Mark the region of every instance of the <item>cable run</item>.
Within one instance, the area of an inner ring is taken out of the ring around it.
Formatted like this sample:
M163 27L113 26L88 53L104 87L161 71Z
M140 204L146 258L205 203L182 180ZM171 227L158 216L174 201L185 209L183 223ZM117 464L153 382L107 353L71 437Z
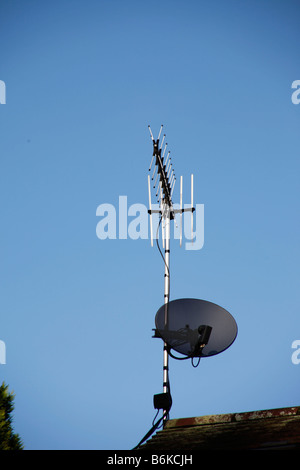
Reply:
M142 444L144 442L148 439L159 426L165 417L167 416L168 412L165 412L162 416L152 427L141 440L132 450L135 450L139 448Z

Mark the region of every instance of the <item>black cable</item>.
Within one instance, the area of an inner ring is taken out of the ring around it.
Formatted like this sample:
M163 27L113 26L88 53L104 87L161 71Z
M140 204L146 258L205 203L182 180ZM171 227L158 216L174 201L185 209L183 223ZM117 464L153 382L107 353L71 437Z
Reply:
M198 367L198 366L200 362L201 357L199 355L198 357L198 361L195 365L194 363L194 359L195 357L196 356L192 357L191 361L192 365L194 368Z
M156 414L154 418L153 417L152 426L154 426L155 419L157 418L159 411L159 409L158 409Z
M152 427L141 440L132 450L135 450L139 448L143 442L147 440L153 433L158 427L163 419L167 416L168 412L167 412L163 414L163 415Z
M170 294L170 272L169 268L167 264L164 256L159 245L158 238L158 234L160 225L162 221L162 217L160 217L159 223L157 229L156 239L157 247L163 260L166 267L168 271L168 279L169 288L168 290ZM168 303L169 301L169 293L168 295Z
M159 245L159 231L160 223L161 225L163 219L161 215L157 229L156 240L157 247L162 258L167 269L168 275L168 288L167 309L167 319L168 317L168 310L170 295L170 271L169 267L166 262L165 258ZM167 387L170 395L171 397L171 390L169 378L168 376L168 380ZM166 418L169 419L169 409L165 414Z
M178 357L174 356L171 352L171 349L168 345L168 353L170 356L171 357L174 359L179 360L184 360L192 358L190 357L192 356Z
M178 357L172 354L171 351L171 349L168 345L168 353L173 359L180 360L184 360L191 359L193 367L197 367L199 365L201 357L200 356L196 356L192 354L188 355L184 357ZM198 361L196 365L194 365L193 360L196 357L198 357Z
M167 309L168 307L170 295L170 272L169 267L167 264L164 256L159 245L158 238L158 234L160 225L162 221L162 217L160 217L159 223L157 229L156 239L157 247L168 271L168 285L169 283L168 292L168 296ZM167 350L170 357L177 360L182 360L191 359L192 365L194 368L198 367L201 358L199 356L197 364L194 364L193 359L196 357L193 355L189 355L185 357L178 357L174 356L171 352L171 348L167 344ZM170 389L169 385L168 383L169 391ZM167 314L168 316L168 311Z
M159 228L162 221L162 217L161 215L157 229L156 239L157 247L163 260L168 272L168 289L167 308L167 319L168 317L168 310L170 295L170 272L169 267L167 264L164 256L159 245L158 238L159 240L158 236Z
M132 450L135 450L139 448L143 442L147 440L153 433L156 429L158 429L161 424L161 423L165 418L169 419L169 410L165 411L160 419L155 423L154 422L159 412L159 408L152 422L152 427L141 440ZM170 271L159 245L158 238L159 228L162 221L162 217L161 215L157 229L156 239L157 247L163 260L168 272L168 294L167 309L168 307L169 302L170 286ZM170 383L168 378L168 388L170 394Z

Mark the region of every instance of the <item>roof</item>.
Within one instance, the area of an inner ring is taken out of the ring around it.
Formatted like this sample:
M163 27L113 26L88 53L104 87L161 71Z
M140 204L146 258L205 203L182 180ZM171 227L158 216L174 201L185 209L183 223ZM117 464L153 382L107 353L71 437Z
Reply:
M173 451L224 450L300 450L300 407L290 407L258 411L205 416L199 417L174 419L167 421L163 429L159 431L139 449L151 452L155 450Z

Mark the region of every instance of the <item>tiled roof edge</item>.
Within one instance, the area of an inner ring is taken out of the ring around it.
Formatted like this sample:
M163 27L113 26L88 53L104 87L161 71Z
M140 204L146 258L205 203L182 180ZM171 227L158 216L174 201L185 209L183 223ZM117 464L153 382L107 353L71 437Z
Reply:
M176 427L185 427L207 425L224 423L237 422L258 419L273 418L286 416L290 416L300 414L300 407L290 407L286 408L280 408L265 410L247 412L224 414L209 415L197 417L185 418L174 419L170 420L165 424L165 428L168 429Z

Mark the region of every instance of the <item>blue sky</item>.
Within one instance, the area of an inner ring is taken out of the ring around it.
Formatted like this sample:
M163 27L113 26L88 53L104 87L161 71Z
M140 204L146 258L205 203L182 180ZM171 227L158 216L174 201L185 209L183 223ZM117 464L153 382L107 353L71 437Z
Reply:
M119 196L126 195L129 204L148 204L147 173L152 151L148 123L156 136L163 122L176 173L184 176L184 199L189 202L189 176L194 173L194 202L205 206L204 245L200 251L187 251L171 240L171 299L191 297L212 301L228 310L236 319L239 331L235 343L222 354L202 360L198 368L191 367L190 362L170 360L170 377L173 401L170 418L255 410L299 405L300 366L292 363L292 341L300 339L299 290L299 155L300 107L291 103L292 81L300 79L297 45L299 41L299 3L295 1L123 1L0 1L0 79L6 83L6 104L0 106L0 203L1 207L0 284L0 340L6 344L6 364L0 365L0 376L16 394L14 424L27 449L132 449L151 426L154 415L153 395L162 391L162 341L152 338L155 313L163 303L163 261L149 240L99 240L96 235L96 208L104 202L118 206ZM178 185L173 196L178 200Z

